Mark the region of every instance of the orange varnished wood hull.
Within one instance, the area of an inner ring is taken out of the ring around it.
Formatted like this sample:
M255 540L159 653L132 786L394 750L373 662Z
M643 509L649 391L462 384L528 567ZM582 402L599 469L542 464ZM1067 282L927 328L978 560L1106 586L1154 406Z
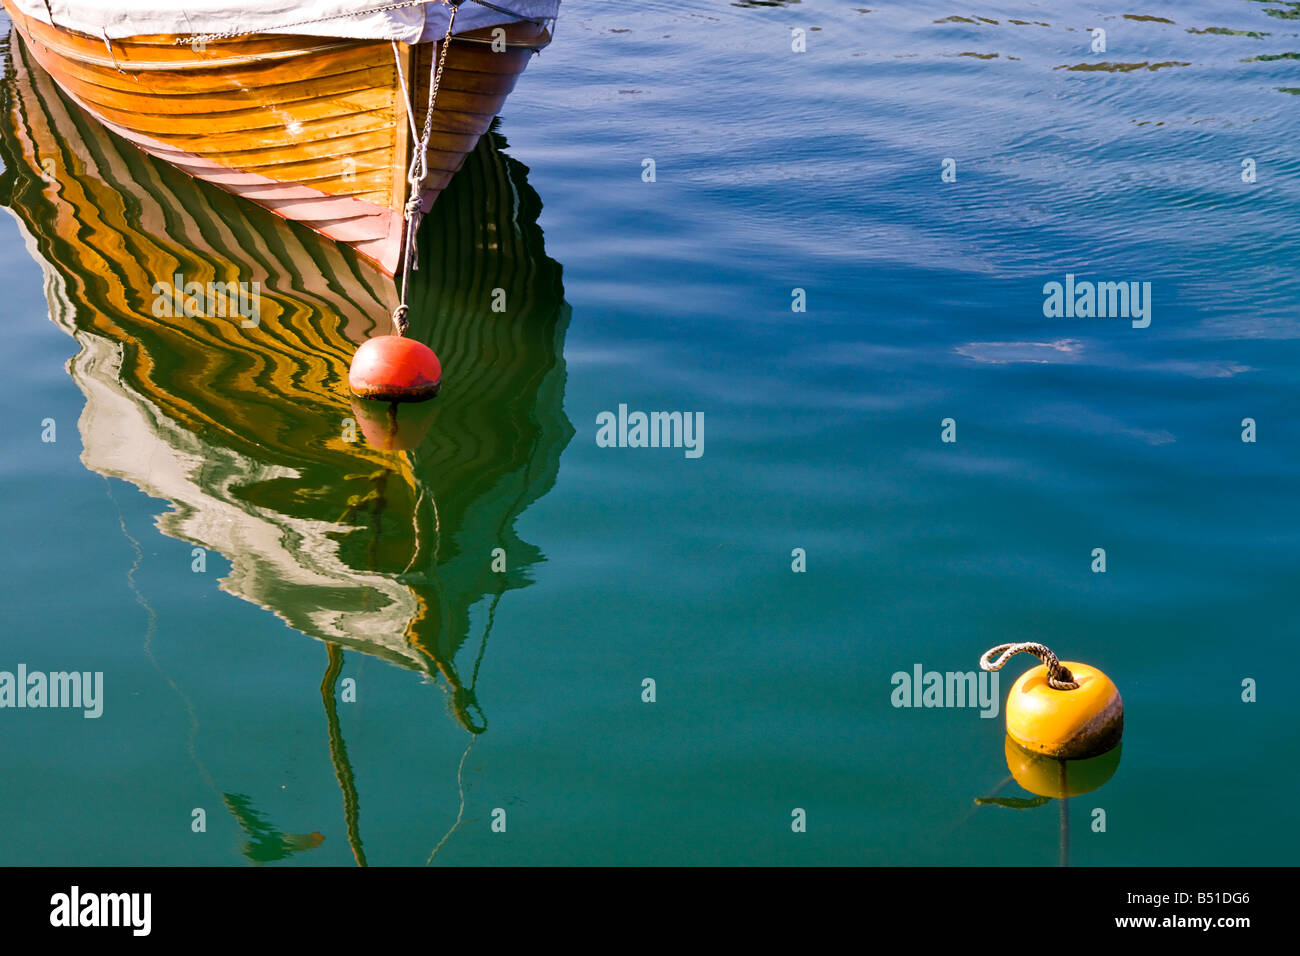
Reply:
M440 44L398 45L375 41L263 34L180 45L175 36L140 36L112 43L34 20L6 2L9 14L34 56L71 98L109 129L181 169L354 248L390 276L398 269L404 236L403 211L408 199L407 172L414 130L423 128L430 70ZM533 53L551 39L545 28L528 22L505 26L505 50L493 50L489 30L452 38L436 104L421 199L427 211L489 126Z

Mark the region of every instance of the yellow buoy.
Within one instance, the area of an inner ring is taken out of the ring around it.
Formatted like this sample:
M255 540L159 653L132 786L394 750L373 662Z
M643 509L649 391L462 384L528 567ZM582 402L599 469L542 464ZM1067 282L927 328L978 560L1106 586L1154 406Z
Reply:
M1005 709L1007 734L1016 742L1030 751L1063 760L1086 758L1110 751L1120 741L1123 727L1123 704L1117 688L1105 674L1091 666L1074 662L1062 662L1041 643L1002 644L985 653L980 660L981 669L988 671L998 671L1014 654L1024 651L1039 657L1045 663L1022 674L1009 691ZM996 654L1002 655L997 661L989 661Z

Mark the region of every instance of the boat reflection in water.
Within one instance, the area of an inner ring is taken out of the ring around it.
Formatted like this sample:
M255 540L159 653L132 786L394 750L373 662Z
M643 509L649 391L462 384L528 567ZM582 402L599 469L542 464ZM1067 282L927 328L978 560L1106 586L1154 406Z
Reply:
M367 441L346 387L348 360L363 339L391 331L394 284L353 252L180 173L107 133L66 100L13 34L6 59L0 199L17 217L44 272L51 319L81 346L68 370L87 400L79 423L85 466L172 504L156 521L163 534L224 555L232 565L220 588L278 615L291 627L328 645L322 694L355 857L365 863L357 822L357 797L334 706L344 647L429 675L445 689L455 721L475 735L487 722L457 652L480 660L487 634L470 639L472 607L486 601L488 628L501 595L528 583L528 572L544 555L513 530L518 515L550 489L573 430L561 407L565 376L562 345L568 318L558 264L547 258L536 221L541 204L495 131L486 135L423 223L410 299L412 334L436 349L446 370L443 389L432 403L396 409L408 450L386 450ZM320 844L320 834L282 835L262 821L246 796L225 794L226 804L250 839L249 859L266 860ZM233 282L212 299L189 299L190 286ZM254 319L230 303L233 288L256 305ZM508 571L493 571L492 556L502 548Z

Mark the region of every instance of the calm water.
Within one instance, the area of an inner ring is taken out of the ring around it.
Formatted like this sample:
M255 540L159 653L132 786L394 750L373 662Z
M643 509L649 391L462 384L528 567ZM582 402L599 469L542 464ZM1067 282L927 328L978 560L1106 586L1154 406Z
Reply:
M1066 806L1071 864L1283 864L1295 859L1298 701L1288 672L1298 631L1300 260L1300 3L1143 3L1128 16L1074 4L675 3L566 2L554 43L527 70L498 124L424 227L416 325L448 369L427 439L406 455L342 440L349 345L387 315L382 292L339 250L143 157L95 129L8 47L0 256L6 336L1 393L5 610L0 669L103 671L104 711L0 710L0 862L28 864L393 865L590 863L1056 864L1061 808L975 805L980 796L1031 797L1007 779L1001 723L969 708L895 709L890 676L900 670L970 671L989 645L1033 638L1106 670L1123 692L1128 717L1120 766L1108 784ZM147 286L179 269L260 280L264 320L255 335L226 319L155 320ZM619 408L703 412L705 452L597 447L596 415ZM1151 321L1043 316L1043 286L1066 277L1151 283ZM496 286L515 303L504 317L485 309ZM1106 29L1106 52L1092 52L1089 27ZM940 441L942 419L956 420L957 443ZM792 573L792 548L806 549L807 572Z

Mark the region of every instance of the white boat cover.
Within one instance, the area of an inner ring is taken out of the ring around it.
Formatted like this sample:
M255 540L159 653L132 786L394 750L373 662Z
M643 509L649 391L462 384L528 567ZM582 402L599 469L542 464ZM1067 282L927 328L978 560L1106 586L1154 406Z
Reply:
M315 0L297 4L287 0L182 0L179 9L176 0L33 0L9 0L27 15L44 22L99 37L118 39L141 35L173 34L186 37L219 34L279 33L386 40L413 43L444 37L450 8L440 0ZM456 15L455 32L460 33L515 21L557 17L560 0L463 0Z

